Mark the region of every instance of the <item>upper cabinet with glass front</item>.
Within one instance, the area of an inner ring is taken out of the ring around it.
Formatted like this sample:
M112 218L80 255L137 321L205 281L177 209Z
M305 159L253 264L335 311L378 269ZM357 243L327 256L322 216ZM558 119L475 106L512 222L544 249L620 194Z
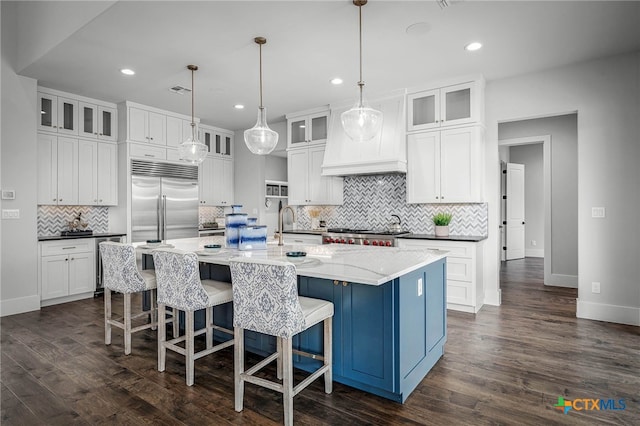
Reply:
M234 135L232 131L227 130L207 125L200 125L200 141L209 147L209 154L216 156L232 157L233 153L233 147Z
M79 111L80 115L79 126L79 136L109 141L117 141L117 122L116 118L117 110L115 107L108 107L85 102L79 102Z
M38 120L38 130L73 135L78 135L78 101L76 100L48 93L38 92L38 104L40 109Z
M326 143L327 137L330 112L327 106L322 108L294 113L286 115L288 128L288 140L287 148L303 147L312 144L322 144Z
M412 90L407 93L407 132L419 131L443 127L474 123L482 123L484 119L483 109L484 79L479 77L472 81L468 81L458 84L453 84L426 90Z

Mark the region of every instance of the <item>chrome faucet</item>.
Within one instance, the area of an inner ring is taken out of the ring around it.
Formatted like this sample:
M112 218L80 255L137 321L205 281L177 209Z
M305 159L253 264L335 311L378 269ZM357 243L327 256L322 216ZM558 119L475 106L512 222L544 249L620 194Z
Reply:
M292 219L295 223L295 213L292 207L288 205L286 205L281 209L279 213L278 230L278 243L279 247L284 245L283 240L283 216L286 209L290 210L292 214Z

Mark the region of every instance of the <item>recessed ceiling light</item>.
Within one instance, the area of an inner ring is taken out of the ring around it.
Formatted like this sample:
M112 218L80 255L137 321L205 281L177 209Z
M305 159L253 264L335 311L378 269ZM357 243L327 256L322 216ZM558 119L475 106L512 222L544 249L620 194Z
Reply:
M478 42L472 42L465 46L465 50L470 51L474 51L479 50L482 46L482 44Z
M343 80L340 78L334 78L330 80L331 84L335 85L339 85L343 83Z
M240 104L237 104L233 106L235 107L233 108L238 109L244 109L244 105Z
M125 75L134 75L135 73L136 72L130 69L126 68L125 69L121 69L120 72Z

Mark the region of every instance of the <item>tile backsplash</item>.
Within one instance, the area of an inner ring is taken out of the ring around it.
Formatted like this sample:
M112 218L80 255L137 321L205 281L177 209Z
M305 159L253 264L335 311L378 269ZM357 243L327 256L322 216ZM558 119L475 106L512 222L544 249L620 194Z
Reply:
M199 223L202 224L208 222L213 222L216 217L225 217L224 207L218 206L210 206L204 207L200 206L199 209Z
M87 228L92 230L96 233L105 233L109 231L109 208L96 206L38 206L37 221L37 232L39 237L46 236L59 235L61 231L68 230L67 222L76 217L80 213L82 213L82 218L89 224Z
M384 230L391 219L392 213L400 216L403 228L414 233L425 234L434 234L434 226L431 217L438 212L449 212L453 214L450 230L451 235L470 236L487 236L488 228L488 203L457 204L406 204L406 176L401 174L350 176L344 177L344 204L340 206L298 206L296 213L296 220L298 229L311 229L310 209L320 209L319 219L326 221L327 227L342 227L362 229Z

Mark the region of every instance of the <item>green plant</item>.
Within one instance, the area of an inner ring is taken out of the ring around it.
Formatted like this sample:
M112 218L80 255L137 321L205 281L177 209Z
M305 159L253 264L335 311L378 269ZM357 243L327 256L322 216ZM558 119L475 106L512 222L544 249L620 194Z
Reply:
M450 213L444 213L440 212L433 216L433 221L436 226L448 226L452 218L452 214Z

